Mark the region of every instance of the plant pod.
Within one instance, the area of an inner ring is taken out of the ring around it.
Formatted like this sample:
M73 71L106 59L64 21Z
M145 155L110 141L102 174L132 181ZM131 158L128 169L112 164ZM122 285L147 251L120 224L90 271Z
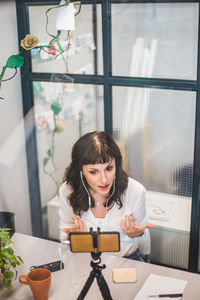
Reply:
M54 115L58 115L62 109L61 106L58 101L56 101L52 103L51 106L52 111L53 109Z

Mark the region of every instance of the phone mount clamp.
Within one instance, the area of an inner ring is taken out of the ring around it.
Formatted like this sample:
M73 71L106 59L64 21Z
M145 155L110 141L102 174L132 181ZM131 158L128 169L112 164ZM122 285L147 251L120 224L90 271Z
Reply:
M91 252L92 259L89 265L93 268L82 290L77 299L78 300L83 300L85 297L95 278L96 278L97 283L104 300L113 300L111 296L109 288L106 282L102 273L102 269L106 269L106 265L104 264L100 266L101 260L100 255L101 257L101 252L97 252L97 237L100 232L100 228L98 226L97 231L94 232L92 228L90 228L90 231L92 235L93 239L93 246L96 251L95 252Z

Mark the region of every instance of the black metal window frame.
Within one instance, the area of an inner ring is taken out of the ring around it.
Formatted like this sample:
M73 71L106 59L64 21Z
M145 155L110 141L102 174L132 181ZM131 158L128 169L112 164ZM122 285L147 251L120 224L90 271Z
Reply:
M193 1L191 0L170 0L166 1L162 0L106 0L81 0L82 5L87 4L92 4L94 15L96 4L100 4L102 8L103 62L103 75L97 75L96 71L94 75L87 75L67 74L73 78L75 83L101 85L103 86L104 94L104 122L105 130L112 135L112 86L118 86L143 87L165 89L170 89L190 91L196 92L196 108L195 131L194 160L193 183L192 203L191 224L190 236L189 255L188 271L194 272L198 272L200 220L200 17L198 27L198 51L197 74L197 80L177 80L169 79L149 78L118 76L112 76L112 69L111 20L111 4L129 3L200 3L200 0ZM33 129L26 144L26 148L30 202L32 229L32 234L39 237L43 237L42 228L42 215L40 193L40 189L37 152L36 135L34 120L34 115L31 114L30 121ZM22 93L23 101L23 113L24 118L30 110L34 108L32 81L50 81L51 73L32 73L30 52L25 54L25 63L21 70ZM30 33L29 22L29 6L50 5L57 5L60 1L48 0L50 1L29 0L31 1L16 0L16 5L18 29L18 34L19 42L28 33ZM28 130L25 125L25 135ZM200 4L199 6L199 17L200 15Z

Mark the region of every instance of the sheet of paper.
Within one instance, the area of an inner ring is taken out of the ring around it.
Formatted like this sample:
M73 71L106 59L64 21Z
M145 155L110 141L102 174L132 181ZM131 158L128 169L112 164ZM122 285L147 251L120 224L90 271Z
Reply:
M74 8L74 4L72 3L67 4L69 5L59 8L59 13L58 11L56 22L56 26L57 30L75 30L75 20L74 22L75 17L74 15L76 11ZM60 4L61 5L65 3L65 1L61 1Z
M134 300L144 300L157 299L155 298L151 298L148 296L153 295L166 294L183 293L185 287L187 283L187 281L182 280L178 279L154 274L150 274L139 291ZM166 298L162 298L166 300L169 299L173 299L172 298ZM179 298L176 298L176 300L181 300L180 296Z

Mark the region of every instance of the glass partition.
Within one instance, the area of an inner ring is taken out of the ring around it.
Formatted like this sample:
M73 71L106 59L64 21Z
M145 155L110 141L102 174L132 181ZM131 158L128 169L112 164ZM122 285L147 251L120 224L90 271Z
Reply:
M101 12L100 5L81 5L81 11L75 18L75 30L69 32L65 30L61 30L60 43L64 51L63 54L58 55L54 50L53 46L49 49L38 51L32 51L32 72L64 73L89 74L102 74L102 41ZM47 34L47 30L52 35L57 36L56 25L56 18L58 13L58 9L51 6L30 6L29 8L30 32L38 36L41 45L48 45L53 38ZM75 5L76 13L79 6ZM55 47L58 48L58 47L55 43ZM51 7L52 9L48 11Z
M197 64L198 34L198 3L129 3L124 4L112 4L112 69L113 75L137 77L171 78L178 79L187 79L196 80Z
M62 181L64 170L70 161L71 148L77 138L87 132L94 130L105 130L113 135L117 141L124 157L124 165L129 175L145 185L147 192L147 211L150 222L155 223L156 227L150 231L152 244L151 257L152 262L183 268L197 272L197 249L196 245L199 222L199 213L194 213L195 208L199 207L198 191L200 170L199 163L199 92L198 48L199 40L199 1L123 1L99 0L97 1L83 1L80 12L75 18L75 31L61 31L61 45L65 52L61 55L55 55L54 48L39 51L33 48L30 62L26 63L22 69L22 82L23 108L25 112L34 110L36 130L27 144L27 154L28 176L30 189L31 216L33 232L38 236L42 236L41 229L40 197L42 205L44 237L58 240L58 203L56 195L57 188ZM55 1L48 1L48 5L43 5L46 1L33 1L16 2L19 33L20 40L28 31L38 36L41 45L49 44L51 39L46 30L47 21L45 15L48 9L54 6ZM55 23L57 12L55 8L48 13L48 31L53 35L57 34ZM39 176L33 176L38 170L31 167L38 162ZM35 207L39 208L39 216L35 217ZM33 80L34 95L29 87ZM191 221L191 203L193 207L192 222ZM190 222L192 231L190 236Z
M35 122L37 130L37 147L39 168L40 188L41 200L43 212L44 235L54 239L59 239L58 214L58 200L57 202L58 189L62 181L65 169L70 164L71 158L71 149L76 140L82 135L88 132L96 130L104 130L103 91L101 86L74 84L67 75L66 82L55 82L56 78L53 77L51 82L33 82Z
M193 171L194 137L195 127L195 115L196 93L185 91L142 88L126 87L113 87L113 121L114 133L122 149L125 162L125 166L129 175L143 184L147 190L147 211L150 222L154 223L157 226L151 230L152 247L151 254L151 261L186 268L187 268L188 262L191 208L192 193Z

